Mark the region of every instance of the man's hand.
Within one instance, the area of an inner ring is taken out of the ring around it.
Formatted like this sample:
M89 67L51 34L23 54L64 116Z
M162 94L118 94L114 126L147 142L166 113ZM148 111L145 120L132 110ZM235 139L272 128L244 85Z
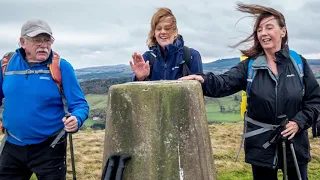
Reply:
M65 116L62 120L65 126L65 131L68 132L76 132L78 129L78 121L76 117L75 116L71 116L67 118Z
M130 61L130 65L132 69L135 74L136 78L138 81L142 81L148 77L150 73L150 68L149 61L145 62L142 55L138 53L135 52L132 56L133 61L134 62Z

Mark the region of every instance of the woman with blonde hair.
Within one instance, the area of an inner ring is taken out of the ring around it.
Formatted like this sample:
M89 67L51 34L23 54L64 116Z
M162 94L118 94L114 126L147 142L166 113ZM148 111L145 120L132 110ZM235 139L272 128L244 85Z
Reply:
M311 159L310 154L310 145L308 137L308 129L312 123L318 116L318 112L316 107L320 102L320 89L317 81L305 58L289 49L288 44L288 36L286 24L284 16L278 11L272 8L258 5L249 5L238 3L237 10L254 15L256 19L252 34L235 46L248 42L253 42L252 47L240 51L249 58L242 61L225 73L220 75L214 75L212 72L205 75L192 75L180 78L180 80L197 80L202 83L204 95L214 97L221 97L230 95L242 90L246 91L247 95L247 111L245 117L245 132L243 136L245 139L245 161L252 165L252 171L254 180L277 180L277 175L278 169L282 169L285 175L284 179L297 179L308 180L308 174L307 176L308 163ZM295 151L292 151L291 144L293 145ZM297 158L297 164L293 161ZM296 158L293 155L295 152Z
M199 73L203 72L201 57L198 51L194 49L184 46L184 41L182 36L178 34L178 31L176 19L171 10L167 8L159 8L153 16L151 20L151 27L148 38L147 43L149 50L142 55L136 52L132 56L133 60L129 62L134 73L134 81L153 80L174 80L187 75Z

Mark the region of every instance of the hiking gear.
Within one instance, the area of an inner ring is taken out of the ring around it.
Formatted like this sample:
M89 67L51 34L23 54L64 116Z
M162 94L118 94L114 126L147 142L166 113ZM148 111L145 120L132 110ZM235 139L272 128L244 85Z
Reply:
M9 52L3 56L1 63L2 75L2 76L4 80L5 76L17 74L21 75L38 74L51 74L51 75L53 79L56 83L61 94L63 104L65 109L67 108L65 97L64 98L63 92L61 76L60 65L60 56L55 52L53 52L53 54L52 63L48 64L48 66L49 70L41 70L43 69L37 70L29 70L31 69L24 71L7 71L7 68L12 58L15 54L15 52ZM7 132L2 125L1 130L5 133L5 137L2 141L1 145L0 146L0 156L4 145L4 143L7 139ZM59 139L53 144L56 144L60 139ZM63 133L61 137L60 135L60 138L63 136ZM13 135L10 136L14 137Z
M49 35L52 36L52 32L50 27L45 21L37 19L33 20L29 20L23 24L22 28L21 29L21 37L26 36L30 37L34 37L40 34L44 33Z
M144 80L149 80L153 81L158 80L176 80L187 74L199 74L203 73L203 68L200 53L195 49L184 46L183 36L179 35L177 39L171 44L167 45L164 49L158 45L149 47L149 51L147 51L143 54L143 58L146 62L149 61L150 69L150 75ZM136 79L135 75L133 74L132 80L135 81Z
M313 123L312 128L313 139L314 138L319 138L320 136L320 113L318 117Z
M22 146L29 144L34 144L41 143L49 137L57 135L58 131L63 128L63 124L61 120L65 115L61 94L55 81L50 73L40 74L27 74L23 75L19 74L14 74L3 76L0 70L0 84L2 88L0 91L0 106L4 100L5 107L3 113L3 125L11 134L19 138L21 142L10 136L6 140L14 144ZM88 115L89 107L71 64L61 57L59 66L61 73L61 79L63 83L63 93L68 103L68 108L77 119L79 127L80 128ZM26 70L36 71L41 70L46 71L50 70L48 66L53 62L54 53L51 50L49 57L46 61L39 63L28 63L25 58L26 56L25 52L23 48L19 48L15 52L6 68L6 72L15 71L28 71ZM20 130L24 128L24 132Z
M75 166L74 151L73 146L72 133L68 133L69 139L69 144L70 148L69 146L70 150L71 161L73 176L73 180L76 180L76 171ZM71 115L70 113L69 113L67 113L65 117L66 117L67 120Z
M272 125L281 125L277 117L282 114L286 114L289 119L297 123L299 127L299 131L292 140L295 147L295 151L299 164L306 164L311 160L310 151L310 145L308 136L306 131L312 123L311 117L315 117L319 114L315 107L320 103L320 90L319 85L314 76L306 60L302 57L304 69L304 80L305 90L304 97L299 75L290 58L289 49L286 45L283 49L275 53L278 72L277 76L272 73L264 55L260 56L253 61L252 66L256 71L253 83L250 90L246 115L256 121ZM204 77L204 82L202 85L204 95L212 97L224 97L235 93L247 89L248 69L249 59L237 63L236 67L233 67L228 71L222 74L216 75L212 73L207 73ZM278 162L274 158L276 155L276 144L272 144L266 149L262 146L273 138L277 131L267 131L261 134L246 139L244 143L245 157L245 162L256 166L272 168L278 167ZM252 123L246 121L246 133L260 128L262 128ZM292 156L287 157L289 167L294 165ZM281 150L278 155L282 156Z
M287 157L286 142L289 141L290 145L290 149L293 157L294 163L296 170L297 176L299 180L302 180L300 172L298 163L296 157L294 148L293 144L287 137L281 136L282 141L281 142L282 146L283 160L283 174L284 180L288 180L287 162ZM286 129L286 125L289 121L289 119L285 116L287 115L283 115L279 116L279 119L282 119L281 131L284 131Z
M131 156L127 154L124 154L115 153L111 154L105 164L102 175L101 180L122 180L124 168L125 168L125 163L132 158L131 157Z
M132 158L131 157L131 156L126 154L122 154L119 159L119 163L118 166L115 180L122 180L124 168L125 168L125 163Z
M118 166L120 155L118 154L111 154L106 162L101 179L102 180L114 180L116 176L116 171L117 173L116 169Z
M304 70L302 60L299 54L298 54L294 51L293 50L289 50L290 59L292 62L295 68L299 75L300 83L302 88L303 94L303 96L305 92L305 88L303 80L304 74ZM254 60L255 59L250 59L249 62L248 66L248 70L247 75L248 75L247 82L248 80L246 92L247 94L247 98L251 97L250 96L250 92L252 83L256 74L256 72L255 68L252 68L252 64Z
M7 72L7 68L12 58L15 54L15 52L9 52L3 56L1 63L2 72L3 80L6 75L21 74L21 75L26 74L26 75L31 74L51 74L52 77L55 82L56 82L59 89L60 93L63 93L62 84L61 74L60 67L60 56L55 52L53 52L53 54L52 63L48 64L48 66L49 70L36 70L16 71L11 71Z
M190 50L190 48L186 46L183 46L183 52L182 57L183 55L183 62L182 60L179 64L179 68L182 74L182 76L187 76L192 74L190 70L190 62L192 58ZM149 55L149 59L150 73L149 77L152 77L153 68L155 61L156 55L155 57L154 53L150 53Z

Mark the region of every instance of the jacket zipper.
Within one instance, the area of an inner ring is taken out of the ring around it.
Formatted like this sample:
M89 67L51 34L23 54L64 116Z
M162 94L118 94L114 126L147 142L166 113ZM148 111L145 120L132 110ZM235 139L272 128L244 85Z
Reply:
M276 85L275 88L276 100L275 104L276 102L275 106L276 104L275 109L275 113L276 115L274 120L274 124L276 124L277 117L278 111L277 106L278 102L277 104L278 98L278 92L277 94L278 90L278 83L277 79L273 73L270 69L269 67L259 67L254 69L256 69L256 70L260 69L264 69L268 70L268 72L272 80L273 79L275 81Z
M277 120L278 114L277 116L278 112L278 107L277 109L278 101L278 81L275 75L268 66L266 69L267 69L270 76L275 82L276 83L275 90L276 99L275 106L276 104L275 109L275 116L274 123L275 125ZM273 163L273 168L275 169L278 163L278 145L275 152L275 155Z

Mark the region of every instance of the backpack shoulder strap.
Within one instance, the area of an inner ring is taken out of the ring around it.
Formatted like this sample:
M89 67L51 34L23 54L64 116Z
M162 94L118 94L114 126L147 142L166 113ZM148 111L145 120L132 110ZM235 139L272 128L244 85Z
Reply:
M149 55L149 59L148 62L149 60L150 72L149 77L151 80L154 65L156 56L153 52L154 51L150 51Z
M250 59L248 64L247 77L247 87L246 89L247 97L248 99L250 95L250 91L252 84L253 80L256 74L256 72L253 68L252 70L252 64L254 61L254 59Z
M292 50L289 51L290 57L290 58L295 68L299 75L300 82L303 89L303 94L305 89L303 80L304 74L304 69L302 60L299 54Z
M14 56L15 52L10 52L6 53L3 57L1 62L2 76L4 77L7 67L9 63L13 56Z
M55 52L53 52L52 64L51 62L48 66L50 71L50 73L53 79L56 83L59 89L60 93L64 92L63 91L62 86L62 82L60 66L60 56Z
M184 46L183 49L183 54L182 56L183 60L184 61L180 62L180 69L182 73L182 76L186 76L192 74L190 70L190 66L191 66L190 64L192 57L190 50L190 48L186 46Z
M183 48L183 59L189 68L190 70L190 64L192 57L191 52L189 47L185 46Z

